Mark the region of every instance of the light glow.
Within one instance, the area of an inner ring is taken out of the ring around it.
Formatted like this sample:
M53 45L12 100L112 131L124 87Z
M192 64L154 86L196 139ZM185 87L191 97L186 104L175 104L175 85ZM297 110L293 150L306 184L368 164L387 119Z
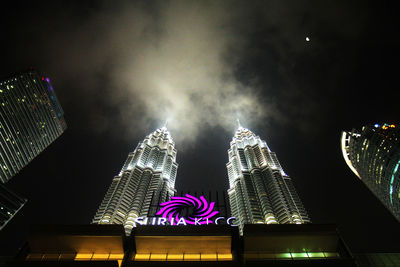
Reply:
M390 185L390 191L389 195L391 204L393 204L393 188L394 178L399 166L400 162L399 160L398 163L397 163L391 176Z
M361 178L357 171L353 166L350 159L349 158L348 146L349 145L345 144L349 142L351 137L349 136L351 135L346 132L343 132L342 134L341 143L342 153L346 163L351 170L357 175L357 177L361 179Z
M136 261L231 261L233 257L231 253L224 253L211 252L207 253L138 253L132 258Z

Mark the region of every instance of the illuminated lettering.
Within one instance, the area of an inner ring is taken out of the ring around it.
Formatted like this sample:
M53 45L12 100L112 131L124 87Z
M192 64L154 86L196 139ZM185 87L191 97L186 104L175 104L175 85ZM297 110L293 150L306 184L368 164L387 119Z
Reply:
M218 225L218 221L222 219L224 219L224 217L217 217L214 222L215 222L215 225Z
M164 225L162 226L171 225L183 225L187 227L188 223L184 217L180 217L177 222L173 217L169 222L167 218L161 217L154 217L150 218L146 217L136 217L138 218L133 218L135 225L149 225L147 224L156 225ZM208 225L214 223L216 224L214 225L222 225L224 224L232 226L234 227L239 225L235 224L236 217L230 217L226 220L225 217L218 217L213 221L208 218L198 217L199 218L194 218L192 225Z
M134 222L137 224L141 225L145 225L147 221L147 217L144 222L144 217L136 217L138 218L134 218Z
M237 219L235 217L231 217L229 218L228 218L226 222L227 222L228 225L235 226L239 226L230 222Z
M157 226L158 225L165 225L165 224L167 220L166 218L158 218Z
M184 218L180 218L176 225L178 225L182 224L186 226L187 225L185 219Z
M194 223L196 225L201 225L200 222L200 220L203 218L195 218Z

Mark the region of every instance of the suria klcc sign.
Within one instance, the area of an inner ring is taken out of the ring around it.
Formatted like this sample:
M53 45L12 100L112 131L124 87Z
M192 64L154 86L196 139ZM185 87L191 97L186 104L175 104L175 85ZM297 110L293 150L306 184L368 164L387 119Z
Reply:
M156 215L157 217L150 218L146 217L141 217L135 218L135 223L141 225L145 225L149 224L154 225L206 225L213 224L217 225L221 224L225 224L233 226L237 226L234 222L236 218L232 217L227 218L223 217L218 217L219 211L214 210L215 202L208 203L206 199L202 196L198 198L188 194L183 197L173 196L170 201L159 204L160 208ZM191 210L193 211L188 216L182 217L180 215L184 209Z

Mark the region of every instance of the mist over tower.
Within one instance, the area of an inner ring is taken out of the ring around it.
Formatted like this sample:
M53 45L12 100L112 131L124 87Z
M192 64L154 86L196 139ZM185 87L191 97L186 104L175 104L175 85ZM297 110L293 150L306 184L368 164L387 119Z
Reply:
M92 222L99 224L123 224L127 235L129 235L132 230L136 225L134 220L139 217L146 217L155 212L157 203L169 200L175 193L175 182L178 164L176 162L177 150L169 132L165 126L156 130L139 143L133 152L129 153L128 157L118 175L114 177L110 186Z
M238 120L238 127L232 140L228 152L229 160L227 167L229 182L229 187L228 192L232 215L238 218L239 229L243 229L244 224L301 224L310 222L308 215L294 187L291 179L283 170L279 162L275 153L271 151L266 142L249 130L241 126Z

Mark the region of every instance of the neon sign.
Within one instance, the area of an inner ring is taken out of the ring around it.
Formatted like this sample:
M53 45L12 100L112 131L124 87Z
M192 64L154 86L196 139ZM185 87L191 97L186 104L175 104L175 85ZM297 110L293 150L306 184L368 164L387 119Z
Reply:
M219 211L214 210L215 202L208 203L206 199L202 196L198 198L185 193L185 197L172 196L170 201L164 202L160 204L160 210L155 215L160 217L149 218L145 217L139 217L134 219L135 223L141 225L145 225L150 223L153 225L192 225L225 224L233 226L237 226L232 222L237 218L233 217L225 219L225 217L219 217L212 219L219 214ZM193 211L187 217L180 217L183 209L189 209Z

